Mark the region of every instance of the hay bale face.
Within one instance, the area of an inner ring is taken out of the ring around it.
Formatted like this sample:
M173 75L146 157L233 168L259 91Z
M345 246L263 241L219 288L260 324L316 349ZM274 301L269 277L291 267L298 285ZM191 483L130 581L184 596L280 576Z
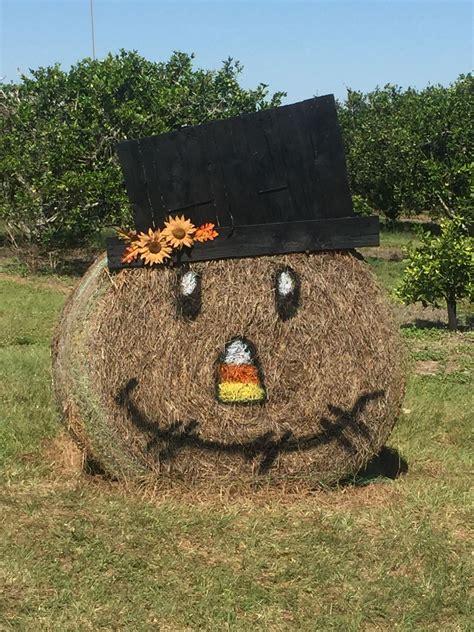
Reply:
M91 268L66 309L55 344L55 379L58 395L73 431L95 458L113 475L142 475L147 472L193 480L206 478L221 481L267 476L273 480L297 478L313 484L319 481L331 482L354 473L382 448L398 415L403 393L402 347L396 327L372 275L364 263L351 253L319 253L201 262L172 268L124 270L111 278L102 259Z

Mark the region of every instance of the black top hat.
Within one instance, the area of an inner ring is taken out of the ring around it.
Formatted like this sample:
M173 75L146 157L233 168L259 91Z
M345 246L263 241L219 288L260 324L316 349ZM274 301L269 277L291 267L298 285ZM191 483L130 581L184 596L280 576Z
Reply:
M196 244L181 254L182 260L205 260L372 246L379 244L378 217L359 217L354 215L348 182L343 146L333 94L289 105L238 116L143 139L124 141L118 145L118 154L133 212L136 230L141 231L161 227L169 215L184 215L196 225L210 221L216 225L219 235L214 241ZM135 267L144 264L139 260L126 265L120 262L125 245L116 238L108 241L109 268Z

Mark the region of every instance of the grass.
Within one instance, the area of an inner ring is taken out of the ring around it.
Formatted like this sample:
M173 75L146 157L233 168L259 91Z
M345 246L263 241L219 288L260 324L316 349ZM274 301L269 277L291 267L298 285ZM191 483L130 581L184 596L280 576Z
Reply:
M370 256L365 258L377 277L382 286L390 293L394 290L399 281L404 269L405 262L401 260L397 260L393 261L381 259L371 256Z
M415 232L408 230L392 230L386 229L381 231L380 236L380 246L385 247L402 248L406 246L410 243L416 244L419 242L418 237Z
M201 490L143 493L79 474L74 449L62 433L51 398L48 342L71 281L1 276L1 374L0 387L2 498L0 552L0 612L1 630L342 630L464 631L471 629L469 495L473 455L469 444L474 410L472 380L474 336L471 332L452 334L443 329L407 327L402 330L412 360L402 416L389 443L408 461L409 473L395 480L376 478L354 485L299 495L265 490L242 497L223 489L220 498ZM370 263L388 289L400 273L400 262ZM429 373L418 372L429 363Z

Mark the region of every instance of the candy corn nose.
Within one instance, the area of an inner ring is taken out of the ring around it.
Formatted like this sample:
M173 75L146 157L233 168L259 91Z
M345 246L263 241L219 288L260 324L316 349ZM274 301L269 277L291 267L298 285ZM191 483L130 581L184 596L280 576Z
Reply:
M226 344L224 351L220 358L217 369L217 395L219 402L228 404L245 403L261 403L265 401L266 395L263 384L262 375L258 365L254 346L246 339L239 337L232 340Z

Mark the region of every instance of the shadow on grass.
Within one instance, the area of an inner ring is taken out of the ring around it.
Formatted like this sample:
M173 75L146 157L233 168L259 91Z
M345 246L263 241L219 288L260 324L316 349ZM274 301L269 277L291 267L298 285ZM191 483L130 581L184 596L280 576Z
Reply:
M348 478L340 482L338 486L363 486L368 485L382 478L394 480L407 473L409 468L407 460L395 449L387 446L384 446L378 455L374 456L365 467L358 472L355 476Z
M94 459L91 455L86 455L84 461L83 465L83 469L84 473L88 476L101 478L111 482L116 482L119 480L113 476L105 470L98 460Z
M86 256L60 261L56 269L56 273L67 276L78 277L82 277L94 261L96 253Z
M449 331L447 323L439 320L422 319L418 318L409 323L404 323L400 325L400 329L407 329L434 330ZM458 322L458 327L456 331L463 332L471 331L474 327L474 314L469 314L463 317L464 322Z
M433 320L416 318L412 322L408 323L404 323L400 325L400 329L436 329L447 330L447 324L439 320Z
M358 487L367 486L383 479L395 480L407 473L409 469L407 460L395 449L386 446L382 448L379 454L372 458L367 465L354 476L342 480L335 484L334 487ZM83 470L86 475L106 481L116 483L120 480L106 472L98 461L88 455L84 461Z

